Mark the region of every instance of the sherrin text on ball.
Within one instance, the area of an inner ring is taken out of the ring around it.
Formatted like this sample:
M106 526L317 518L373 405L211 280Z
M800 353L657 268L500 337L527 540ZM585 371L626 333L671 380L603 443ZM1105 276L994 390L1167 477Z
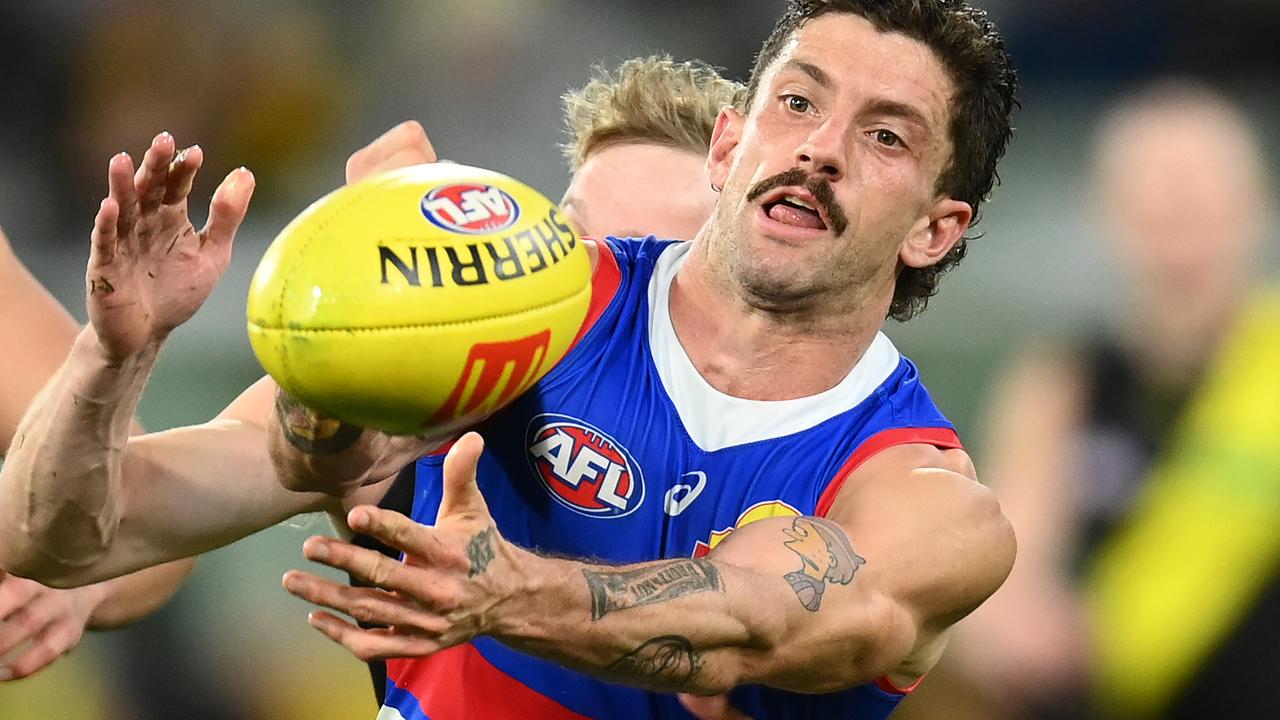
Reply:
M582 326L591 296L591 266L585 246L554 204L524 184L496 172L454 164L427 164L385 173L332 192L301 213L275 238L254 275L248 301L248 333L258 361L287 393L319 411L350 423L400 434L442 431L473 424L533 385L564 356Z

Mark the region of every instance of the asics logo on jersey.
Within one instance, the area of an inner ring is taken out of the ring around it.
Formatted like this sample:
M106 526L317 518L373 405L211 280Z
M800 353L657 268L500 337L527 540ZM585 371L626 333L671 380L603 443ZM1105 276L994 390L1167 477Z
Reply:
M421 211L426 218L438 227L452 232L464 234L486 234L502 230L513 225L520 217L520 207L513 197L499 188L481 184L466 183L445 186L433 189L421 200Z
M701 471L692 471L682 475L682 479L691 478L695 484L681 483L673 486L666 494L664 501L664 510L671 517L676 517L682 513L699 497L706 485L707 481L706 473Z
M535 416L528 426L527 443L531 467L543 486L557 502L575 512L591 517L616 518L631 514L642 504L644 497L644 482L638 466L623 446L593 426L571 417L551 414Z

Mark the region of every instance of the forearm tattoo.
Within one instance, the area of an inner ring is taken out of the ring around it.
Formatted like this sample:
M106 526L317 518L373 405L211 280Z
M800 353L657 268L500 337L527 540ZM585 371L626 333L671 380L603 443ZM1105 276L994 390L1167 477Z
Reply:
M688 595L708 591L724 592L720 575L713 563L704 559L682 559L632 570L609 572L583 570L592 599L592 621L598 620L612 611L663 602Z
M800 557L802 564L800 569L787 573L784 577L792 587L801 603L808 611L817 612L828 581L844 585L850 584L858 569L867 562L854 551L845 532L837 524L822 518L806 516L796 518L791 528L784 529L783 533L789 538L783 544Z
M472 537L467 546L466 551L471 564L468 573L468 577L473 577L481 574L485 571L495 555L492 543L492 528L487 528Z
M637 681L644 686L658 690L674 692L686 689L688 685L698 674L702 668L702 657L686 637L675 635L667 635L651 639L609 665L605 672L624 681Z
M281 389L277 389L275 407L282 434L289 444L306 454L315 455L333 455L343 452L356 443L363 431L359 426L351 425L336 419L325 417L296 401Z

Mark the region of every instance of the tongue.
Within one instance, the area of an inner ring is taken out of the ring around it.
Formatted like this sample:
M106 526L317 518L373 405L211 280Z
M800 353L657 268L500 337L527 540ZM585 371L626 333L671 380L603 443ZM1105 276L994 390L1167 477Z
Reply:
M815 229L826 229L825 225L818 214L814 211L779 202L770 207L767 212L768 216L775 221L786 224L801 227Z

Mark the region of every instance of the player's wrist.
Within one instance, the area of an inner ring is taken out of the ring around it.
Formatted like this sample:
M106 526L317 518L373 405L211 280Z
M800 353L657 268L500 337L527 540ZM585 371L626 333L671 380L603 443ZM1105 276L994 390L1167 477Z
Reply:
M116 376L129 380L149 374L166 337L151 338L133 352L122 355L112 350L99 334L92 324L88 324L78 335L73 345L71 357L79 364L97 375Z
M94 629L94 616L107 600L109 592L109 586L112 581L108 580L63 591L70 593L72 602L76 610L77 616L82 626L86 629Z
M566 591L570 577L577 572L573 567L580 563L561 559L547 558L504 541L502 551L510 560L505 564L510 570L510 577L499 600L494 606L486 623L489 627L486 633L498 639L516 643L544 640L557 635L556 625L572 615L572 599Z

